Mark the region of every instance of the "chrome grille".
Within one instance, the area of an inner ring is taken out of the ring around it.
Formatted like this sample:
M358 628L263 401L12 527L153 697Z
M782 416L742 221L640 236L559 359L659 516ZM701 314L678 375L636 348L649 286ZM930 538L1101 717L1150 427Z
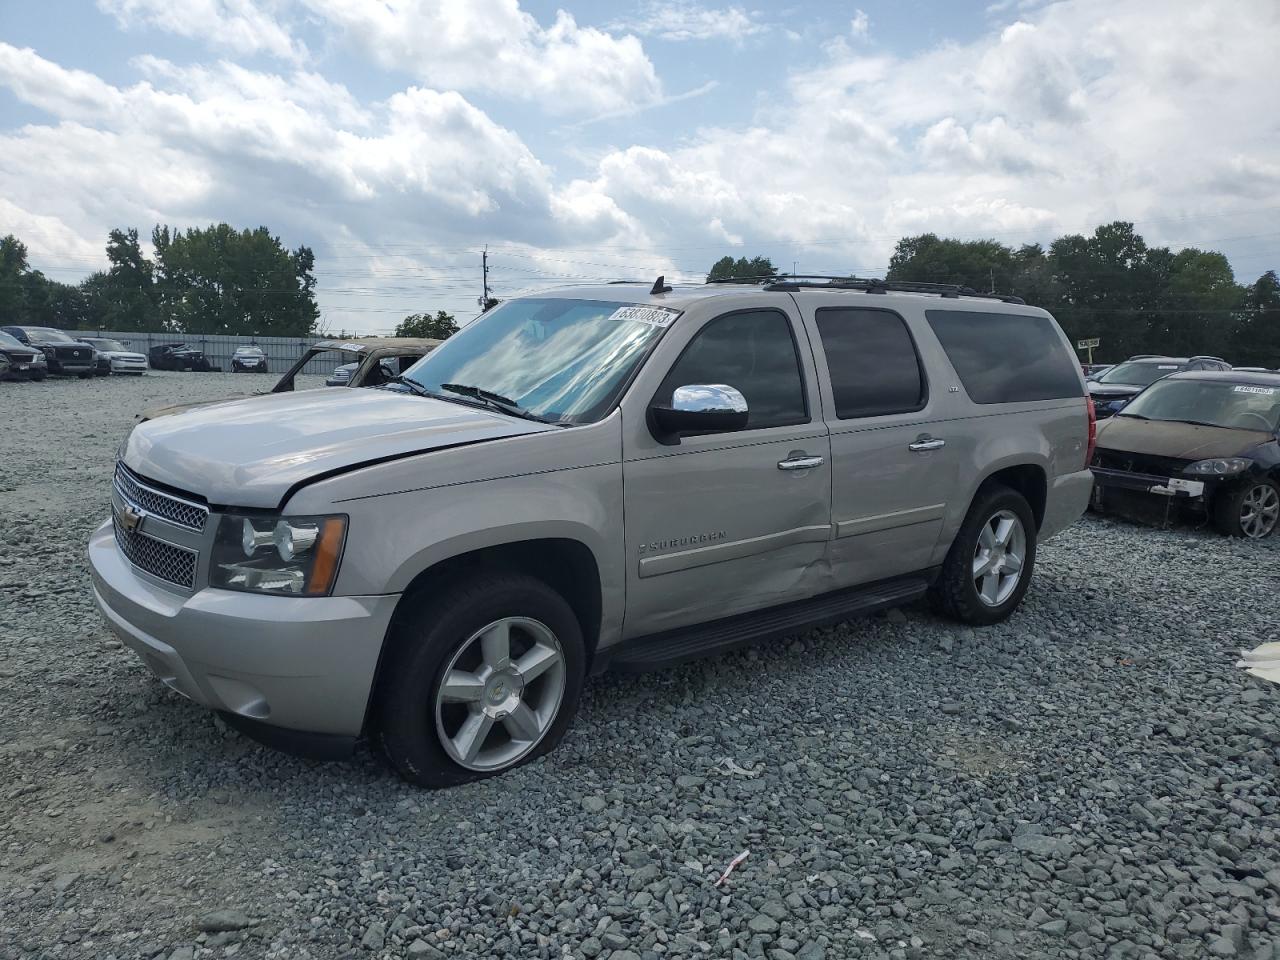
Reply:
M155 577L188 589L194 589L198 555L195 551L156 539L142 532L124 530L113 511L113 527L118 547L131 564Z
M204 530L209 514L208 507L184 500L145 485L121 463L116 463L115 484L121 497L148 512L177 525L200 532Z

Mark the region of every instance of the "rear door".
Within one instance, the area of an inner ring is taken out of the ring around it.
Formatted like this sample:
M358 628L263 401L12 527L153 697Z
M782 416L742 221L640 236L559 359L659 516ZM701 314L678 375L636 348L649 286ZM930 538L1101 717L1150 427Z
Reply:
M809 597L827 584L825 560L830 532L830 454L808 339L789 298L769 294L728 298L733 306L684 316L674 324L636 382L624 408L624 488L627 583L626 637L635 637ZM654 437L645 418L648 406L656 399L668 403L676 386L723 383L740 391L747 401L750 419L745 430L684 437L672 445Z
M831 386L823 396L823 415L830 431L832 466L832 570L836 587L860 584L921 570L933 565L947 506L957 493L958 461L946 415L952 401L945 386L931 383L917 337L904 311L876 306L873 296L799 291L795 295L814 344L820 379Z

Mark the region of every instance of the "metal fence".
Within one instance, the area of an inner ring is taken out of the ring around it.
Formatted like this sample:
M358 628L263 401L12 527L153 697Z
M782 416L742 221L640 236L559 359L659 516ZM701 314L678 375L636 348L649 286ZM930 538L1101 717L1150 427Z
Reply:
M150 348L162 344L185 343L204 352L209 361L226 372L231 371L231 357L237 347L248 346L259 346L268 358L268 372L280 375L291 367L313 343L333 337L264 337L196 334L187 335L159 332L98 331L72 330L69 335L105 337L121 341L131 351L148 355ZM328 374L339 364L351 362L351 358L333 352L321 355L309 362L301 372L307 374Z

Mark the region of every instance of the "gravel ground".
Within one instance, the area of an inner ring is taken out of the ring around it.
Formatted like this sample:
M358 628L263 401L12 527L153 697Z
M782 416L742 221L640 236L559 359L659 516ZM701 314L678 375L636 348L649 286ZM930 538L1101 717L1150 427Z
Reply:
M1233 669L1235 651L1277 637L1280 541L1241 544L1186 527L1165 532L1089 517L1043 548L1034 588L1012 622L975 633L913 608L640 678L608 676L589 685L577 723L556 753L501 779L434 794L410 789L366 752L344 764L305 763L254 745L163 687L101 625L89 596L82 545L106 512L113 451L143 406L262 389L253 375L152 374L144 378L0 385L0 690L0 957L593 957L627 960L673 956L760 957L1213 957L1280 958L1280 692ZM742 851L750 853L721 887L714 879Z

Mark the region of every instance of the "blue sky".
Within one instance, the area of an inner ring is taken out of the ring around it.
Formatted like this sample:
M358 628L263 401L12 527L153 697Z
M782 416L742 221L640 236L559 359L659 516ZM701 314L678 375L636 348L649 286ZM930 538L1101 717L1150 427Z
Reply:
M67 0L0 6L0 229L26 241L35 267L70 281L102 266L104 234L114 226L268 225L287 243L315 249L323 320L330 329L386 331L405 313L442 307L467 319L479 292L479 251L488 244L497 296L587 278L670 276L697 279L718 256L763 254L802 271L883 272L897 237L922 232L1038 243L1115 218L1133 220L1152 243L1222 249L1245 282L1280 264L1280 121L1265 103L1279 86L1280 7L1271 0L1242 0L1225 8L1179 0L1031 0L761 4L658 0L626 4L497 0Z

